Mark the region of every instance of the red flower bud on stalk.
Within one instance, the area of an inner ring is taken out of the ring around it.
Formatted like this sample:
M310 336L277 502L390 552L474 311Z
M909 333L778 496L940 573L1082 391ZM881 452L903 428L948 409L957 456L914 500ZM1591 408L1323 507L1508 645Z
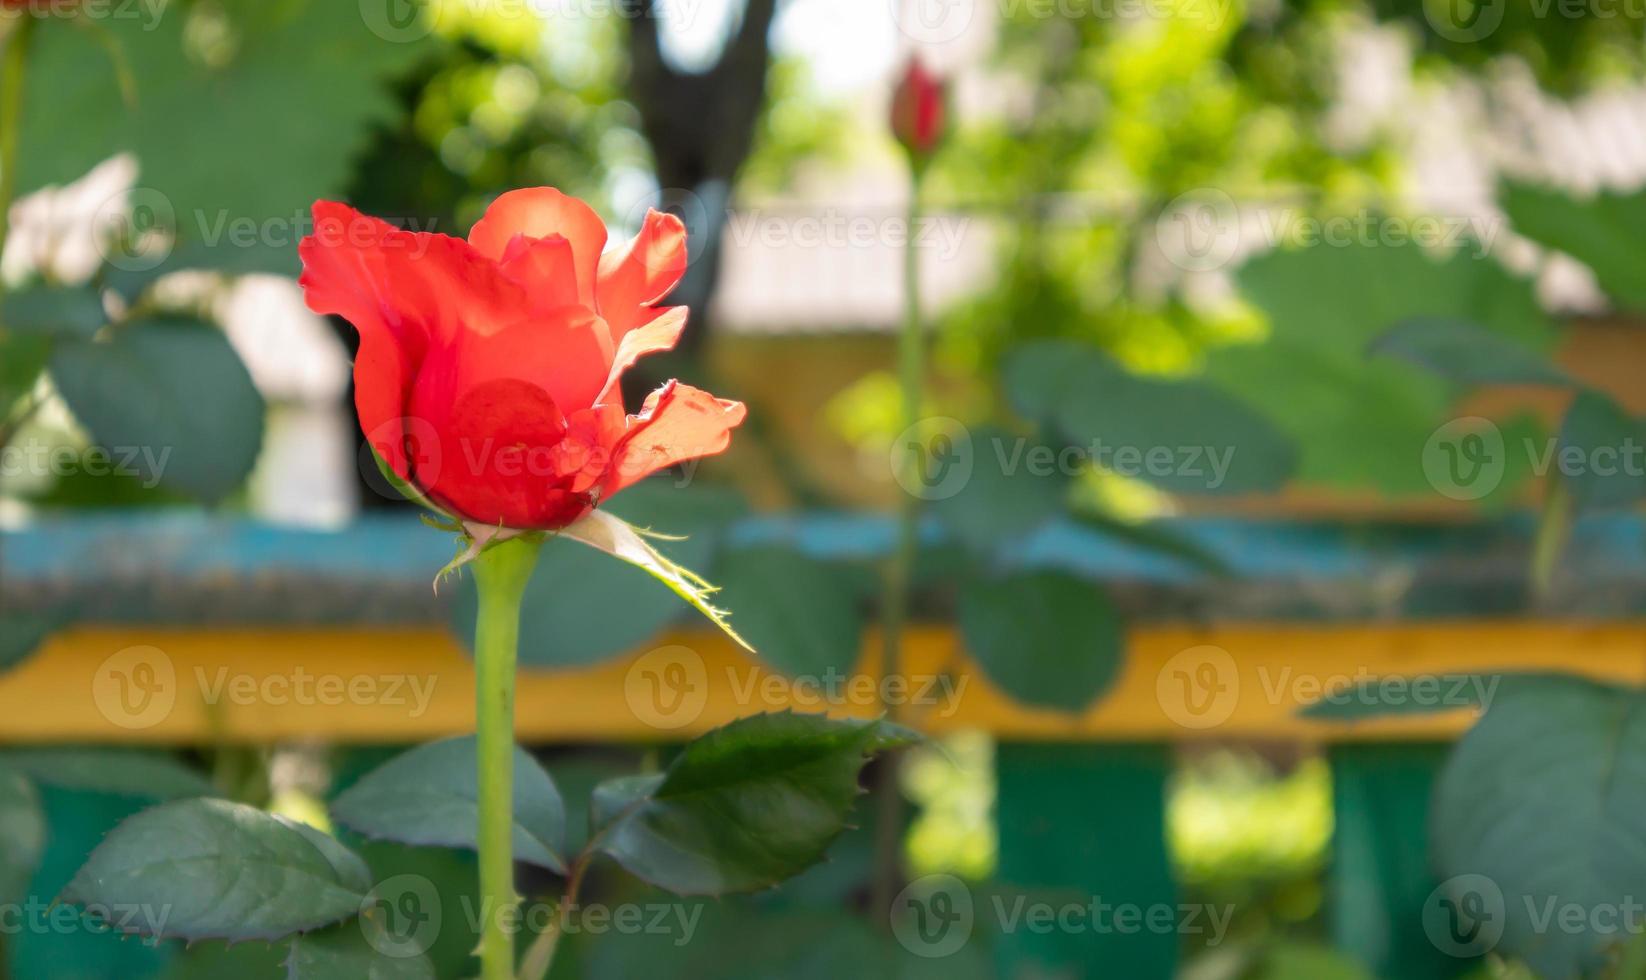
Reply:
M948 87L946 82L928 70L917 56L910 59L894 91L891 109L891 128L899 143L918 161L923 162L933 154L946 134Z

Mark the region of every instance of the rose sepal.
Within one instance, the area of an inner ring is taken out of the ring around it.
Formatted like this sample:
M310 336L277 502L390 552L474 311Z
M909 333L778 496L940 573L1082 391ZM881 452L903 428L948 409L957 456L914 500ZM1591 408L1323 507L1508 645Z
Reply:
M606 511L595 510L557 533L620 559L642 569L662 583L705 616L730 638L751 653L757 652L729 623L729 613L713 605L708 599L719 589L699 575L668 558L650 544L647 539L678 540L682 539L631 525Z

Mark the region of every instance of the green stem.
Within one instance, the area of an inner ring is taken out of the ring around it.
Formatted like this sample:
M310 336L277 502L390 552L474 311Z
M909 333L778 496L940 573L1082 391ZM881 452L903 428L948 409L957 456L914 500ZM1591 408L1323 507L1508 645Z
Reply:
M36 19L30 14L19 18L0 59L0 253L9 231L9 212L15 194L19 133L27 55Z
M541 536L527 535L489 547L473 562L480 599L475 648L476 669L479 820L478 833L481 915L481 980L512 980L514 973L512 911L520 899L514 889L512 842L512 785L514 742L514 689L521 602L541 545Z
M548 976L563 932L561 924L564 916L570 914L572 907L577 901L583 879L593 855L593 844L592 840L575 861L570 870L566 889L556 908L556 915L547 927L539 934L523 956L518 974L518 980L542 980Z
M901 650L908 613L914 565L918 551L919 498L912 490L919 481L917 454L906 449L897 458L904 471L897 483L905 490L899 505L896 547L889 566L883 607L882 676L881 692L889 689L884 679L897 676L901 670ZM903 269L905 304L905 316L899 339L898 356L903 428L906 432L920 423L923 403L925 340L919 290L919 251L915 244L924 171L917 163L912 173ZM871 905L876 915L888 912L901 876L900 854L902 814L897 758L894 754L881 760L876 813L876 871ZM899 720L899 704L882 705L891 720Z
M1545 498L1534 538L1530 573L1533 598L1541 602L1548 598L1556 570L1570 534L1573 514L1573 502L1567 482L1557 472L1550 475Z

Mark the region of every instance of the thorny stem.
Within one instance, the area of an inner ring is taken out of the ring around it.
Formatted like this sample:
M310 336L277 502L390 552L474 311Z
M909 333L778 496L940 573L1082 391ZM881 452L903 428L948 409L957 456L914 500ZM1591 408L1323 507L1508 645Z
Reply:
M512 786L514 743L514 690L521 602L542 542L539 536L527 535L490 546L473 561L480 602L475 644L476 666L478 794L479 816L478 835L481 913L479 954L482 980L512 980L514 973L513 936L508 925L519 899L514 888L512 841Z

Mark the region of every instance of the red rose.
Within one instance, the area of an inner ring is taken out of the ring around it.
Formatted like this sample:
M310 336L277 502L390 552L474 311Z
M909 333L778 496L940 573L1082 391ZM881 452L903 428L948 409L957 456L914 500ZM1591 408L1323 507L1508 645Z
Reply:
M367 438L390 468L443 509L474 526L528 530L559 530L585 516L604 499L671 464L724 451L745 406L672 381L650 394L638 416L625 414L618 379L640 356L674 347L686 322L686 308L656 305L678 283L686 267L685 231L678 218L651 210L634 241L602 255L608 232L598 215L583 202L546 187L511 191L498 198L464 239L403 231L339 203L320 201L313 208L314 230L299 246L307 304L317 313L341 315L357 328L361 343L355 363L356 403Z
M891 113L891 128L898 141L915 157L924 158L934 152L945 132L947 91L945 83L927 70L918 58L912 58L894 90Z

